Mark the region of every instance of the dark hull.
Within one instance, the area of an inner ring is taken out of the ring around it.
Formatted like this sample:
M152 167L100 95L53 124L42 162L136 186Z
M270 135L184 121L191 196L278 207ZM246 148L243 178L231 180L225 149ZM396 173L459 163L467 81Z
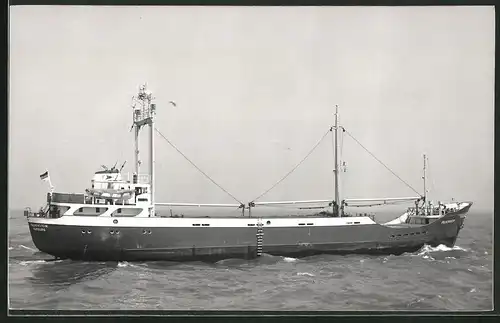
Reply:
M382 225L332 226L273 227L264 225L261 229L257 227L176 227L151 228L125 227L88 227L47 224L42 231L39 224L30 223L30 231L36 247L41 251L62 259L109 261L155 261L159 260L174 261L214 261L231 258L253 259L264 253L277 256L300 257L322 254L370 254L374 255L393 254L397 255L407 252L415 252L426 244L433 246L443 244L452 248L463 224L466 209L447 215L431 224L420 226L386 226Z

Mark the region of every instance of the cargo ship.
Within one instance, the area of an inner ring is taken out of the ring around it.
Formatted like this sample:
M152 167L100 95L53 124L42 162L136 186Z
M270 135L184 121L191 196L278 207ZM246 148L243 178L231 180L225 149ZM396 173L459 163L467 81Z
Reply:
M41 180L48 182L46 205L35 212L28 208L24 211L34 244L38 250L60 259L95 261L215 261L231 258L253 259L266 254L277 256L300 257L322 254L401 254L405 252L414 252L426 245L436 246L442 244L450 247L454 245L472 203L468 201L460 202L454 201L433 203L428 197L426 185L426 163L428 159L424 154L423 178L424 182L423 194L407 197L352 199L342 197L340 190L340 178L347 166L339 158L339 137L348 132L339 122L339 112L336 106L334 124L328 128L321 140L330 134L334 142L334 164L335 190L332 197L320 200L260 202L256 199L243 203L235 198L236 204L161 203L155 201L155 132L168 141L155 126L156 106L153 95L144 83L132 100L132 117L135 143L134 160L134 172L131 176L122 172L125 165L109 167L104 166L94 173L88 188L77 194L54 191L48 170L39 176ZM373 214L351 214L346 210L352 207L364 207L403 202L410 203L394 220L384 223L377 222ZM231 208L240 209L237 216L190 215L166 214L158 213L157 209L170 207ZM292 205L312 211L308 214L295 214L256 216L253 211L260 206ZM149 173L140 173L139 133L145 129L149 130Z

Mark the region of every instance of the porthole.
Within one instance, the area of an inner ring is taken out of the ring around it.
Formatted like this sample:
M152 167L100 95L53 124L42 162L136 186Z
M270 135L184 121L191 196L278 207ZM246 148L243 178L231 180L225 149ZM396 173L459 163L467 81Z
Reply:
M146 230L142 230L144 231L141 233L146 234Z
M91 234L92 232L93 231L89 230L88 229L87 234Z
M114 219L113 222L114 224L118 224L118 220L116 219Z
M81 230L81 233L84 234L87 232L85 230Z
M110 230L110 234L114 235L113 234L115 233L114 230Z
M267 221L266 224L269 225L271 224L271 221Z

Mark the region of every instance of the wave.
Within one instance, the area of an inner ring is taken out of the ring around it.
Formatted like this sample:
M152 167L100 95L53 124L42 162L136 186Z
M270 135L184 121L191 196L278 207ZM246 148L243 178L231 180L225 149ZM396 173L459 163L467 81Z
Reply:
M442 244L439 245L434 247L433 247L429 245L424 245L419 251L418 255L422 255L430 253L439 252L457 251L461 251L466 252L469 250L458 246L448 247Z
M126 267L135 268L139 268L144 269L144 266L132 264L132 263L125 261L119 261L117 265L118 268L128 268Z
M288 262L294 262L298 260L297 258L285 257L283 257L283 261Z
M422 258L424 259L431 260L431 261L435 260L433 257L427 254L424 254Z
M23 261L19 262L20 265L25 266L35 264L43 264L56 263L64 261L65 260L61 260L57 259L59 260L31 260Z
M316 275L306 272L298 272L297 275L300 276L306 276L313 277Z
M20 249L21 248L35 252L38 250L22 245L19 245Z

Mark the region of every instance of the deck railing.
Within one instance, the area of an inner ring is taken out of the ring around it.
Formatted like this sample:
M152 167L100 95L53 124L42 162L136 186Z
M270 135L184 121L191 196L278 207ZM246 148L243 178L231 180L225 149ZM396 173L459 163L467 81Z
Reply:
M409 207L407 210L408 215L417 215L417 209L418 211L418 215L427 216L425 215L430 215L430 213L431 213L429 208L419 207L418 209L415 207ZM443 215L448 213L452 210L445 208L433 207L432 211L432 215Z
M85 203L85 194L81 193L77 194L73 193L60 193L53 192L51 197L50 193L47 194L47 200L52 202L59 203L72 203L81 204Z

